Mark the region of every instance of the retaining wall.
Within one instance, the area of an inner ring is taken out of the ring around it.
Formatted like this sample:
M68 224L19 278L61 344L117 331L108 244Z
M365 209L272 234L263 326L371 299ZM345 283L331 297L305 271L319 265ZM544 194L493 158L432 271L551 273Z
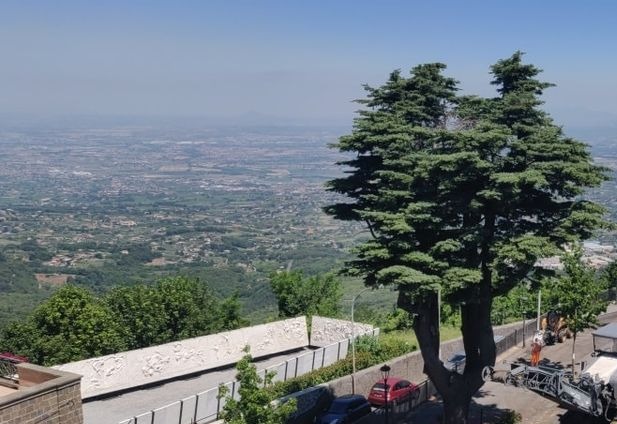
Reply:
M403 377L415 383L422 382L428 378L423 371L424 365L421 352L417 350L409 354L386 361L391 368L390 375ZM493 328L494 334L505 337L496 344L498 355L506 351L517 344L522 343L523 327L521 322ZM382 377L379 368L384 364L380 364L357 372L355 378L355 393L368 395L372 385ZM328 383L334 395L338 396L352 392L352 376L348 375ZM441 344L441 356L444 361L456 352L464 350L461 337ZM529 340L536 328L536 320L526 321L525 330L525 337Z

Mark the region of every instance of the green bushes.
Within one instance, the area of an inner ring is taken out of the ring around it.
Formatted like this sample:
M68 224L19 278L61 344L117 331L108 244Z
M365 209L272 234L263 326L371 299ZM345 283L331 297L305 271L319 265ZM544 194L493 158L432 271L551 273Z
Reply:
M499 419L496 423L497 424L517 424L522 423L522 418L521 414L515 411L508 409L503 412L503 413Z
M240 304L236 295L223 300L216 297L207 285L196 280L183 277L163 279L154 285L139 285L115 288L102 297L97 297L87 289L68 284L57 290L50 298L39 305L25 320L12 322L0 331L0 351L8 351L28 357L31 362L43 365L54 365L108 354L124 350L136 349L158 344L234 329L247 324L241 317Z
M388 338L378 338L371 336L365 336L358 338L356 344L356 352L365 352L369 354L375 364L381 362L386 361L392 358L397 357L416 350L416 346L402 339L390 337Z
M394 339L384 341L372 336L365 336L358 339L356 345L356 369L361 370L405 354L414 351L417 347L402 340ZM280 397L317 385L322 384L347 375L351 375L353 368L352 359L350 350L347 357L333 364L311 372L299 377L288 380L284 382L277 382L268 389L273 391L276 397Z

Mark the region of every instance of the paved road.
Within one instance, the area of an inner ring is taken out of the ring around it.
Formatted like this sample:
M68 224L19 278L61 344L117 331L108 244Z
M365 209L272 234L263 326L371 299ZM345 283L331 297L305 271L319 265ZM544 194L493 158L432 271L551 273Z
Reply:
M192 378L173 381L159 386L127 393L122 395L83 403L84 424L116 424L123 420L165 405L172 403L181 399L209 389L217 387L221 383L229 382L235 379L236 371L234 367L200 375ZM264 369L283 362L288 359L295 357L303 353L302 349L285 355L280 355L256 362L258 370Z
M536 393L526 389L507 386L499 382L487 382L473 399L470 414L470 424L484 424L495 423L504 409L512 409L522 414L524 424L586 424L596 422L586 415L565 410L553 401L543 397ZM407 419L398 422L401 423L415 423L432 424L441 423L440 418L442 414L442 404L438 399L424 404L410 414ZM573 340L569 339L562 343L544 347L542 351L542 361L549 361L566 368L571 368L572 348ZM580 372L581 360L586 360L593 349L591 330L578 334L575 349L576 358L575 372ZM528 343L524 349L520 346L512 348L498 358L498 362L505 363L530 359L530 348ZM608 311L616 309L612 307Z

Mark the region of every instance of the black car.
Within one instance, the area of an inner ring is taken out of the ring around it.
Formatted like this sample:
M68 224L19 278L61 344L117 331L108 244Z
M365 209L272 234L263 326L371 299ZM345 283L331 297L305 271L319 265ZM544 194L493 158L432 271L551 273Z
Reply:
M364 416L370 414L372 408L364 396L348 394L335 398L327 411L319 417L318 424L346 424L351 423Z

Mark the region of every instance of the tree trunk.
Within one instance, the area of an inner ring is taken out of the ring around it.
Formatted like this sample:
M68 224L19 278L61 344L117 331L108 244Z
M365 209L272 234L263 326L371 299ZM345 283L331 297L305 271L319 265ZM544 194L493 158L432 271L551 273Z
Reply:
M448 401L444 400L444 424L468 424L469 407L471 400L471 396L465 396L464 393L460 392L459 393L449 397Z
M490 302L478 303L465 305L461 307L463 337L467 358L465 370L463 375L447 370L439 357L439 327L437 323L437 296L428 295L421 299L411 299L408 293L403 290L399 289L398 306L410 313L414 317L413 327L417 337L424 362L424 371L432 381L444 401L444 422L448 424L466 424L468 420L469 405L472 397L483 384L482 375L483 368L488 365L493 366L495 361L495 347L490 319Z

